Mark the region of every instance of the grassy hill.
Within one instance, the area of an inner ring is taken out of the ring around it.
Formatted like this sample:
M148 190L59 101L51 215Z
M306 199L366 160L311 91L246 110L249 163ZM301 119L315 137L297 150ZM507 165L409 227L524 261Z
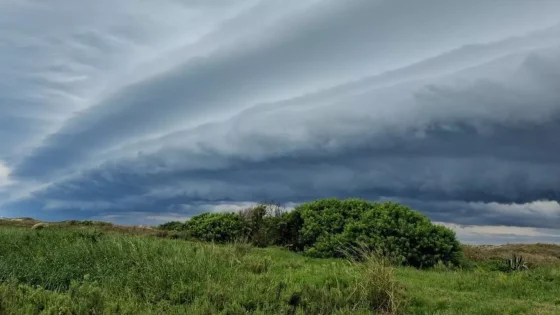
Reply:
M100 223L75 221L50 224L46 229L31 229L39 222L32 220L1 220L0 225L0 314L369 314L382 313L405 314L560 314L560 255L560 246L548 245L465 246L466 261L462 268L448 268L444 266L423 270L406 267L392 267L375 258L359 263L341 259L313 259L278 248L255 248L245 244L219 245L169 239L169 233L143 227L124 227ZM503 272L498 269L512 252L526 255L530 268L521 272Z

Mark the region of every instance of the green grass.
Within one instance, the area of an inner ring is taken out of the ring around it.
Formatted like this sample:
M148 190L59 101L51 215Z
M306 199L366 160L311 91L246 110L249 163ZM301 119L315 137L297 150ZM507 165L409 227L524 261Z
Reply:
M366 313L376 307L375 300L370 298L377 287L361 278L369 269L341 260L311 260L285 251L270 249L253 249L245 245L223 246L138 236L109 234L81 229L49 229L34 231L4 227L0 232L0 280L4 283L0 290L0 314L111 314L116 313L135 314L352 314Z
M0 227L0 314L371 314L385 312L407 314L560 314L560 270L551 268L534 269L528 272L504 273L479 268L469 271L448 271L443 268L431 270L418 270L410 268L392 268L374 259L360 264L336 259L311 259L276 248L258 249L242 244L223 246L159 238L148 235L133 235L109 231L100 232L90 228L66 227L37 230L18 227Z
M527 272L505 273L494 271L477 270L473 271L421 271L401 267L398 271L398 278L405 283L412 298L409 309L411 314L560 314L560 270L548 269L535 270Z

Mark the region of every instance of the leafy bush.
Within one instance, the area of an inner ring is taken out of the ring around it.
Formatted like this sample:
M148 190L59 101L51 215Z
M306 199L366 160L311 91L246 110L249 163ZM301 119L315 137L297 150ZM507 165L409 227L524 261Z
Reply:
M233 242L240 239L244 238L247 232L247 228L246 224L240 215L233 213L205 213L192 217L186 224L186 230L188 236L198 240L221 243Z
M432 224L427 217L405 206L388 202L389 203L372 204L372 208L364 213L360 220L349 224L345 230L342 237L344 243L350 245L363 244L368 248L380 252L384 255L395 259L402 264L418 267L432 267L440 261L456 263L459 261L460 245L456 238L455 233L446 227Z
M362 213L372 206L370 203L364 200L356 199L351 199L343 200L331 198L316 201L300 205L294 211L300 213L302 222L301 233L301 245L311 254L315 256L336 256L336 254L326 248L331 248L333 244L337 242L337 235L343 233L346 225L359 219ZM319 253L324 250L328 251L323 254ZM320 252L315 254L316 250Z
M457 263L460 257L460 245L455 236L454 232L442 226L432 224L427 217L405 206L393 202L373 203L357 199L340 200L334 199L325 199L302 205L294 210L301 213L303 224L301 231L305 254L316 257L341 257L346 255L355 248L366 249L390 258L401 264L419 267L430 267L436 265L439 261Z
M261 205L236 213L207 213L196 216L186 223L172 222L159 226L164 230L184 230L188 237L204 241L210 241L222 243L243 239L255 246L282 246L315 257L344 257L349 254L360 256L353 252L356 248L373 252L391 258L400 264L418 267L431 267L440 262L457 264L460 258L460 246L453 232L445 227L432 224L427 217L405 206L393 202L374 203L359 199L349 199L343 200L333 198L319 200L303 204L290 212L285 212L274 206Z
M113 224L109 222L100 221L86 220L71 220L69 221L65 221L68 225L77 226L93 226L104 227L113 226Z
M259 205L254 207L243 210L238 214L243 220L245 227L246 238L251 241L254 245L259 246L266 246L270 244L267 225L268 222L265 222L265 217L268 212L266 205Z
M243 218L246 225L246 239L254 245L262 247L275 245L287 247L293 250L297 250L301 247L300 232L302 225L301 215L297 212L287 212L278 206L274 205L261 204L238 213Z
M172 221L160 225L159 224L158 229L166 231L179 231L186 230L186 224L178 221Z
M293 251L304 251L304 245L301 230L303 226L303 219L300 211L294 211L284 213L278 216L274 216L266 218L268 229L267 233L272 241L271 245L283 246Z

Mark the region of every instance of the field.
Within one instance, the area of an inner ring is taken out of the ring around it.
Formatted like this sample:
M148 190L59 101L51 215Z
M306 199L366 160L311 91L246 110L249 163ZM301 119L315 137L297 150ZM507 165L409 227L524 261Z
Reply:
M427 270L401 267L394 268L373 257L363 262L352 262L342 259L313 259L278 248L255 248L246 244L218 245L165 238L166 234L150 229L68 224L35 230L30 229L31 222L18 221L0 224L0 314L368 314L383 313L406 314L560 314L560 247L552 245L513 245L497 247L465 247L466 262L464 268L449 268L442 266ZM497 267L513 252L526 255L530 270L518 272L500 272Z

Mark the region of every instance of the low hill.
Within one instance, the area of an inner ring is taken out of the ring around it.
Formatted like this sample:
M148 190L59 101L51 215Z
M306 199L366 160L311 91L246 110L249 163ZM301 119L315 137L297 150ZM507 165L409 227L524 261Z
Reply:
M502 261L511 258L513 254L521 256L533 266L556 266L560 267L560 245L539 243L533 244L513 244L491 245L462 245L464 255L469 261L476 262L495 261L497 260ZM178 238L178 233L174 233L169 231L159 230L158 227L142 226L127 226L114 224L109 222L82 220L71 220L55 222L47 222L38 220L31 218L0 218L0 226L26 227L30 228L39 223L45 223L50 227L92 227L106 231L113 231L134 234L144 234L156 236L164 238Z
M4 220L0 226L0 314L292 314L548 314L560 314L560 273L556 267L536 265L519 271L501 271L491 264L496 257L507 257L510 250L556 260L558 245L465 246L466 260L464 265L456 267L441 265L428 269L392 266L382 259L371 257L361 262L344 259L321 259L307 257L278 248L256 248L243 243L225 245L161 238L170 235L153 230L139 234L140 228L98 225L59 223L40 230L30 228L34 220ZM503 266L504 259L498 259Z

